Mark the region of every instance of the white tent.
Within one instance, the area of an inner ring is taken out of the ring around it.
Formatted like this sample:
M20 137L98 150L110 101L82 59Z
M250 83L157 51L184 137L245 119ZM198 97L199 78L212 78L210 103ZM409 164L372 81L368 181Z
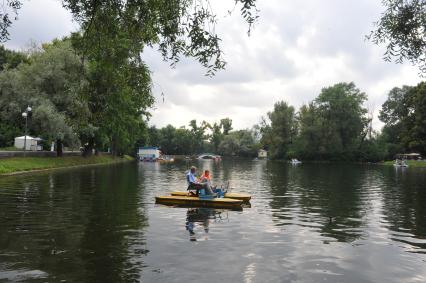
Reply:
M38 142L42 140L41 138L34 138L30 136L26 136L26 150L32 150L36 151L38 150L42 150L41 146L38 145ZM25 136L20 136L22 137L16 137L14 143L14 147L18 148L19 149L24 149L25 140Z

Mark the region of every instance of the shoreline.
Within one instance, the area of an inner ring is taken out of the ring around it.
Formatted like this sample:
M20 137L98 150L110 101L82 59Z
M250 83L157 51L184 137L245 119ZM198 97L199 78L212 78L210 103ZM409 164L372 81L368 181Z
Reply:
M135 161L134 158L126 155L123 157L116 157L108 155L109 156L98 156L84 157L80 156L76 157L75 156L71 157L29 157L31 158L23 157L4 159L0 160L0 177L5 176L12 176L26 174L45 172L47 171L63 169L71 169L83 167L88 167L106 165L116 164ZM29 162L31 167L26 167L29 169L21 170L15 170L14 167L25 164ZM9 166L2 164L2 160L8 162ZM85 161L79 164L79 161ZM40 160L40 164L36 162ZM2 171L7 171L2 173Z

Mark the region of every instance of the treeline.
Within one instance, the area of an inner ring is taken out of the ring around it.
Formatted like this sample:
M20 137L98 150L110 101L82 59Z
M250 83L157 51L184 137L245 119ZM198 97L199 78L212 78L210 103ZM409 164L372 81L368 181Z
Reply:
M24 135L25 121L21 114L29 104L32 108L28 121L29 134L44 138L44 148L49 148L52 141L56 142L58 155L62 153L63 146L75 148L83 147L86 155L90 154L94 150L111 150L114 154L133 153L136 141L146 133L147 108L153 104L149 71L141 60L128 60L127 46L116 46L116 50L120 55L98 57L85 47L85 53L78 47L79 35L74 34L72 39L55 40L51 43L32 48L25 52L15 52L0 47L0 147L13 146L14 137Z
M372 115L365 106L367 96L352 83L340 83L323 89L313 101L297 109L283 101L276 103L273 110L267 114L258 125L254 125L251 129L233 130L231 119L227 118L212 123L193 120L185 127L176 128L170 125L164 128L148 127L149 108L153 105L149 70L140 59L129 60L128 47L113 44L109 47L117 53L99 57L86 46L82 53L78 33L69 38L61 39L21 53L0 47L0 147L12 146L15 137L24 134L25 121L21 114L28 105L33 107L29 120L29 134L43 138L47 149L52 141L56 142L59 156L63 146L76 148L83 147L85 154L90 154L93 149L105 151L109 149L115 154L134 153L137 146L146 145L160 146L164 153L189 155L204 152L212 152L227 156L255 156L260 148L268 150L270 158L279 159L298 158L306 160L342 160L377 161L393 158L396 153L417 152L426 155L426 83L392 89L380 112L379 119L385 124L381 132L373 131L371 124Z
M188 127L176 128L170 125L160 129L153 127L149 128L147 139L141 142L146 145L157 145L167 154L193 154L203 152L212 152L227 156L236 156L255 157L259 149L267 149L271 159L282 159L297 158L305 160L368 161L375 162L387 159L392 159L396 153L417 152L426 155L426 83L421 83L414 87L405 86L392 89L380 112L379 119L386 124L381 132L373 130L372 123L373 116L364 105L367 99L367 95L359 90L354 83L339 83L323 89L313 101L297 110L292 106L283 101L278 102L274 105L274 109L266 115L258 125L254 125L251 129L232 131L232 122L229 118L223 119L218 123L210 124L204 121L198 126L196 120L191 120Z
M220 154L226 156L237 156L248 157L255 156L260 146L258 137L256 138L258 134L254 129L250 130L249 129L232 131L232 120L228 118L224 118L218 122L210 123L203 121L198 124L196 120L191 120L187 127L183 126L179 128L169 125L159 129L154 126L149 128L146 139L140 142L142 144L160 147L163 153L177 155L187 155L198 154L204 152L210 152Z
M284 102L275 103L273 112L269 112L260 127L262 136L261 143L262 147L269 150L271 158L282 159L295 157L310 160L328 160L377 161L394 158L395 153L416 152L426 155L426 83L421 83L414 87L393 88L390 92L387 100L383 105L378 118L385 123L382 132L377 132L372 129L372 115L364 105L368 97L356 87L354 83L340 83L330 87L323 88L318 97L308 104L303 106L296 113L295 108Z

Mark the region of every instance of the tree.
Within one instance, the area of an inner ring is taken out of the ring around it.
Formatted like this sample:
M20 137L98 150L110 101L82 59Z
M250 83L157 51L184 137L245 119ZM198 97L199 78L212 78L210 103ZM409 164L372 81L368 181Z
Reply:
M426 103L426 83L423 82L414 87L404 86L401 88L395 88L390 91L388 95L388 99L384 103L380 112L379 119L385 123L383 130L384 137L389 145L389 152L391 156L402 151L418 151L424 155L426 152Z
M241 130L230 132L228 135L224 136L222 141L219 146L219 151L221 155L228 156L251 157L256 156L258 148L257 144L255 142L254 138L254 134L251 130L245 129L246 130Z
M23 53L10 50L6 49L4 46L0 46L0 72L4 70L5 68L9 69L13 69L17 67L19 64L23 62L28 63L28 59L26 55Z
M207 74L212 75L218 70L224 68L225 64L222 58L222 52L219 45L220 39L214 32L214 26L217 20L216 16L212 11L209 1L181 0L154 0L150 1L140 0L131 1L113 0L106 1L88 0L62 0L63 7L70 11L75 21L81 25L83 40L82 44L83 50L98 49L98 56L104 56L109 53L104 42L106 38L112 39L120 37L124 39L124 44L131 44L133 54L140 54L146 45L152 45L157 44L164 58L176 63L182 55L196 58L208 70ZM8 29L11 25L10 14L17 14L22 5L23 0L7 0L3 7L2 16L0 22L0 42L8 39ZM235 0L236 5L241 5L241 15L249 25L249 30L258 17L254 0Z
M225 118L220 120L220 124L223 130L223 135L228 135L230 131L232 131L233 127L232 129L232 120L229 118Z
M295 157L307 159L320 159L319 152L322 148L321 144L321 140L323 131L323 124L318 113L319 112L312 101L310 104L302 106L299 111L299 122L300 132L293 149Z
M32 51L29 55L28 60L23 62L13 69L9 68L4 70L0 74L0 124L7 123L9 127L8 133L13 134L17 133L13 128L18 129L22 133L24 124L20 113L29 105L33 106L33 113L35 117L42 117L41 113L37 113L38 109L44 110L43 117L48 119L37 124L29 123L30 132L49 140L56 139L56 133L51 131L55 129L73 128L72 133L78 133L77 129L85 130L83 126L89 113L87 103L80 94L81 85L85 83L84 79L81 75L82 67L80 59L72 48L69 40L56 40L49 44L44 44L41 49ZM13 136L7 136L7 140L13 140ZM62 125L58 126L60 120Z
M215 122L211 127L212 133L210 137L210 141L213 146L214 151L217 152L218 152L219 146L222 140L223 140L223 136L224 136L221 130L222 130L222 124L218 124Z
M419 151L423 156L426 155L426 82L422 82L417 85L415 89L415 96L414 101L415 109L413 114L414 116L414 121L412 130L411 135L411 140L409 144L410 148L414 149Z
M352 159L354 153L360 145L362 135L369 121L365 117L367 110L363 105L367 98L366 95L357 88L354 83L340 83L328 88L323 88L320 94L315 100L315 106L322 122L323 127L323 143L328 153L334 152L339 155L332 158L345 159L347 158Z
M426 1L412 0L381 0L386 8L380 19L376 22L376 27L367 38L376 44L387 44L387 50L384 55L384 59L389 61L395 58L396 62L400 63L407 60L413 64L418 65L422 73L426 73L426 36L425 32L426 26Z
M75 21L80 24L81 30L72 34L71 38L74 48L80 56L83 62L87 62L87 68L81 70L88 83L82 87L82 95L88 103L89 113L83 133L79 136L86 147L86 153L91 152L93 147L104 147L109 144L114 154L120 154L132 147L140 133L133 133L134 129L145 128L145 120L149 115L147 110L154 102L151 92L151 81L149 69L142 60L141 55L147 46L157 46L164 59L176 64L182 56L195 57L207 70L207 75L212 76L225 65L219 43L220 39L213 30L216 18L211 9L209 1L159 0L146 1L142 0L129 1L115 0L104 1L90 0L66 0L61 2L65 8L70 11ZM249 23L249 29L257 17L254 0L237 0L235 4L241 4L242 17ZM10 24L9 11L4 10L0 22L0 40L7 40ZM11 8L16 15L22 4L19 0L7 0L3 8Z
M277 159L286 158L289 146L292 142L293 138L293 129L295 126L295 112L293 107L288 105L285 101L281 101L274 104L274 110L267 114L270 121L270 129L266 130L270 136L270 156Z
M316 99L307 105L303 105L300 109L295 123L296 127L293 131L296 135L296 137L291 145L291 154L304 159L313 159L356 160L362 151L366 139L368 120L366 116L367 111L363 105L366 99L366 95L357 88L354 83L340 83L323 89Z
M225 135L219 146L219 151L221 155L228 156L233 156L237 155L240 145L238 138L236 135Z
M409 118L409 113L413 111L413 101L412 97L413 93L413 87L408 86L404 86L400 88L396 87L391 90L388 95L388 99L385 101L379 114L379 119L385 124L382 130L383 135L386 141L389 145L389 153L391 158L393 158L395 154L408 150L408 140L410 128L413 124L413 117Z
M78 145L78 138L72 127L67 122L67 118L64 113L59 113L51 102L47 101L41 104L34 108L33 123L33 127L35 132L42 133L43 138L47 140L55 140L56 146L57 156L62 156L63 150L63 145L66 140L66 145L74 146Z
M208 139L208 138L205 133L207 129L212 127L205 121L203 121L200 126L197 125L197 121L194 119L195 120L191 120L189 124L192 137L191 150L192 153L199 153L203 151L203 148L204 140Z

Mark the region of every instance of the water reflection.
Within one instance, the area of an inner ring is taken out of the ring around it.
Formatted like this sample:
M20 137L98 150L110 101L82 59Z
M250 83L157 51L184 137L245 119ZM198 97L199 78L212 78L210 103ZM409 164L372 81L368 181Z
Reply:
M393 168L386 168L386 170L380 170L381 185L376 188L380 194L382 203L381 212L381 224L392 231L393 231L391 236L393 240L407 244L414 248L409 251L421 253L426 253L426 192L425 188L426 178L426 170L410 170L403 168L407 170L396 170Z
M51 281L63 280L80 282L87 281L112 282L136 280L142 266L140 260L135 260L135 255L148 252L144 244L143 231L146 224L146 218L137 201L136 170L117 171L117 166L109 170L97 169L74 170L67 172L46 173L41 175L12 177L0 181L2 221L0 227L0 262L7 263L0 266L0 279L14 281L47 278Z
M318 231L322 236L345 242L351 242L363 236L364 232L360 229L364 224L365 204L363 200L363 195L361 183L365 177L365 172L342 165L333 165L319 166L315 164L302 164L298 167L276 163L272 163L267 166L272 196L270 204L273 209L276 225L298 225Z
M220 210L209 208L193 208L187 210L187 213L185 227L189 233L189 237L190 241L196 241L201 239L208 240L208 235L210 227L210 223L213 222L213 223L218 221L229 220L228 215L224 210ZM202 236L197 237L196 232L198 231L197 226L202 228L203 233Z
M0 178L0 281L53 282L64 280L68 282L211 282L223 281L230 282L426 282L425 264L426 260L426 171L421 169L395 170L389 167L336 164L302 164L293 167L286 163L234 159L216 163L209 161L178 162L171 164L143 163L60 171L33 175ZM210 169L215 183L219 184L229 180L234 190L252 194L251 207L238 211L204 208L179 208L154 205L154 196L186 189L185 171L193 164L201 170Z

